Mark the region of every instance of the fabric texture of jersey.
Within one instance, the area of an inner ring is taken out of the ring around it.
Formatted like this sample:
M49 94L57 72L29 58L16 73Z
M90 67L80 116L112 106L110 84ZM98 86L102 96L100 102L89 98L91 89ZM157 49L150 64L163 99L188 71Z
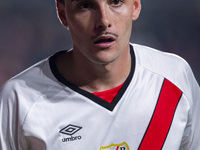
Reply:
M36 64L8 81L2 88L0 92L0 149L3 150L97 150L115 149L124 150L161 150L200 150L200 89L188 64L181 58L173 54L166 53L147 47L135 44L130 44L130 51L132 59L132 67L129 75L113 101L109 103L94 95L81 89L64 79L57 69L55 63L56 56L65 52L60 52Z

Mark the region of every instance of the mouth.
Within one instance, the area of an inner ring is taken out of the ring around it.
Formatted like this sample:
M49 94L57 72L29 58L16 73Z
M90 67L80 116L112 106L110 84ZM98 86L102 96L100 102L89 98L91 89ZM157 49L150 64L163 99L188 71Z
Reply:
M115 40L112 38L102 38L95 40L94 43L95 44L108 43L113 42Z
M94 44L99 47L102 48L107 48L112 46L116 40L116 37L115 37L111 35L102 35L98 37L94 40Z

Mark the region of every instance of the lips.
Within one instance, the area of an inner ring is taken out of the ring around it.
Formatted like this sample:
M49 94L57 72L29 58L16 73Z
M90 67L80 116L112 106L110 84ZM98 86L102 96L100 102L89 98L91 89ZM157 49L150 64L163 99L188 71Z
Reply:
M111 47L114 43L116 39L117 38L113 35L103 35L96 37L94 40L94 44L98 47L102 48L106 48Z
M93 42L96 44L105 43L113 42L115 39L111 37L101 37L97 39Z

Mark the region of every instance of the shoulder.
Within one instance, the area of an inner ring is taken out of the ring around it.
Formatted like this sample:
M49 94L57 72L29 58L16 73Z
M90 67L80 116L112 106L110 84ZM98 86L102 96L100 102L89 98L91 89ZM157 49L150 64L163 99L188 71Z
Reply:
M16 104L17 103L29 103L30 105L34 103L41 94L43 93L54 83L53 76L51 73L49 66L48 59L46 59L34 65L17 75L6 82L0 90L0 102Z
M160 51L156 49L145 46L134 44L133 44L135 56L136 58L136 65L137 65L143 68L161 76L162 76L170 81L174 84L187 95L190 99L195 88L199 89L198 88L198 84L189 65L184 59L179 56L175 54Z
M134 44L133 43L134 50L137 60L137 62L136 63L153 71L159 72L162 73L163 71L172 69L173 70L174 68L178 69L178 68L182 69L186 67L189 67L187 63L184 59L179 56L175 54L165 52L152 48L145 46Z

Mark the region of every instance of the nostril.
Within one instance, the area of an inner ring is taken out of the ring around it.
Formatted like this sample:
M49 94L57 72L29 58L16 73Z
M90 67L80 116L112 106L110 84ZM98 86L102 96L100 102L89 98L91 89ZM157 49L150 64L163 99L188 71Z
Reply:
M106 29L111 27L111 24L106 25L102 23L103 24L99 24L95 27L96 29L95 30L99 32L105 31Z
M102 24L100 24L96 26L96 31L101 32L106 30L106 26Z
M110 28L111 27L111 23L109 23L109 21L102 18L101 19L99 18L100 19L96 18L97 19L96 22L96 28L100 30L105 30L106 28Z

